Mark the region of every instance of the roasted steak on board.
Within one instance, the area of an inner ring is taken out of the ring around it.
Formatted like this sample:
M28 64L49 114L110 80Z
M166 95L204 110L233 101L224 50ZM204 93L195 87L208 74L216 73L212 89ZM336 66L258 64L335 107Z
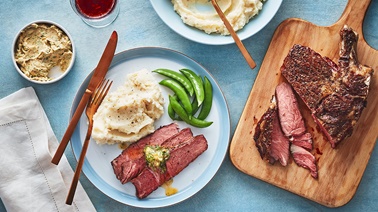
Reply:
M359 64L357 57L357 47L358 35L349 26L344 26L340 32L341 40L340 56L338 65L328 58L322 56L308 47L299 45L294 45L285 59L281 68L282 74L287 80L310 110L315 121L334 149L342 140L343 140L351 135L354 127L367 103L366 101L369 89L370 82L373 72L372 68Z

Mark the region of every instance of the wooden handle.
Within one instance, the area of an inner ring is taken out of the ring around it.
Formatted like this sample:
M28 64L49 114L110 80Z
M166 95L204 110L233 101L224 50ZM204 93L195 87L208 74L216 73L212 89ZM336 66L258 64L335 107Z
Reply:
M233 38L236 44L240 50L242 54L246 60L251 69L253 69L257 66L256 65L253 59L243 44L238 36L229 22L221 9L217 3L216 0L211 0L213 6L220 17Z
M71 120L63 137L58 147L56 152L51 161L52 163L57 165L59 162L64 152L76 126L80 118L89 99L91 95L91 92L86 91L83 95L83 96L77 107L75 112Z
M66 204L70 205L72 204L75 193L80 176L85 157L89 144L91 134L93 126L93 121L91 120L88 121L90 122L89 124L85 140L83 146L80 156L77 166L75 170L74 176L71 183L70 189L67 196L66 200Z
M353 28L355 30L361 35L359 36L363 36L362 30L363 22L365 15L370 4L371 0L349 0L343 13L339 20L336 22L346 24Z

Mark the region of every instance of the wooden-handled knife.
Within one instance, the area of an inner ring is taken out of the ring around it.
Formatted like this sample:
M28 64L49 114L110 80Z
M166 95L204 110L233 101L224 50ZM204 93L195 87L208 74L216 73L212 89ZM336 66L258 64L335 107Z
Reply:
M113 58L117 44L118 38L117 32L114 30L108 42L99 62L84 93L72 118L63 137L51 162L57 165L59 162L72 135L73 132L78 122L91 95L95 89L104 78L107 72Z

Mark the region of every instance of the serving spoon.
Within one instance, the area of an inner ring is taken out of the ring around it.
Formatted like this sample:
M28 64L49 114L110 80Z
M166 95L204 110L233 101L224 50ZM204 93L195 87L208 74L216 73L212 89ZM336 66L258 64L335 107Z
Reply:
M221 9L218 4L216 0L211 0L211 2L217 13L224 23L226 27L230 33L236 44L247 62L251 69L253 69L257 66L256 65L253 59L243 44L238 36L229 22Z

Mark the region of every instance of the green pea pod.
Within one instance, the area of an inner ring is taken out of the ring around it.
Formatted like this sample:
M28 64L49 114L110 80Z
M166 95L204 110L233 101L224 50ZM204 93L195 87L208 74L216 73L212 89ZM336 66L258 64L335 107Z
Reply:
M180 72L184 74L189 80L192 84L194 91L195 94L198 102L198 106L200 106L202 103L204 99L205 94L204 93L204 89L201 77L199 76L191 70L189 69L180 69Z
M194 97L191 104L192 106L192 114L194 117L195 113L197 113L198 109L199 109L198 102L196 97Z
M183 107L188 114L192 114L192 108L191 103L189 97L185 91L185 90L178 82L171 79L164 79L158 84L160 84L167 87L172 90L181 102L183 105ZM191 118L191 117L192 116L188 117Z
M169 117L173 120L176 120L177 119L176 114L173 109L171 105L172 104L169 104L167 109Z
M199 128L204 128L209 126L214 122L210 122L198 119L194 117L189 118L189 117L185 110L177 100L176 100L171 96L169 96L170 105L171 105L176 114L178 114L179 117L188 124Z
M172 104L168 104L168 108L167 109L169 117L173 120L180 120L181 122L181 118L177 116L171 105ZM178 100L178 99L177 95L175 95L172 97L176 99L174 100ZM193 103L192 104L193 106Z
M160 68L153 71L151 72L154 72L170 78L175 80L179 82L188 92L190 96L193 96L194 91L193 87L191 83L187 77L183 75L178 72L168 69L164 69Z
M206 119L206 118L209 114L212 106L213 94L212 85L208 78L205 75L204 80L204 87L205 97L202 106L201 110L197 118L202 120Z

